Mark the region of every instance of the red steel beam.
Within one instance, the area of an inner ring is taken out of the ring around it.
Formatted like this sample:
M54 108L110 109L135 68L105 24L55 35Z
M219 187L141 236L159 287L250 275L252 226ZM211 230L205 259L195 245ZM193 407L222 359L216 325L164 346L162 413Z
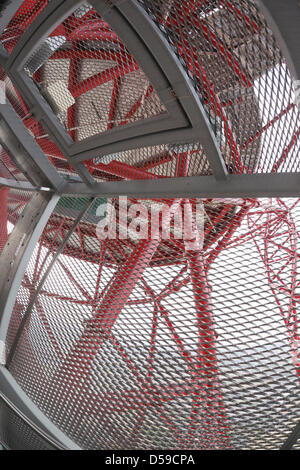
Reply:
M197 436L201 429L202 448L213 448L216 440L221 443L222 447L230 448L229 430L218 375L218 368L215 327L211 310L210 291L208 282L203 249L204 241L204 233L200 233L193 219L192 207L189 201L185 201L185 244L186 256L188 263L194 299L198 335L197 354L195 368L192 381L194 388L190 418L189 433L191 437ZM201 411L201 418L198 416Z

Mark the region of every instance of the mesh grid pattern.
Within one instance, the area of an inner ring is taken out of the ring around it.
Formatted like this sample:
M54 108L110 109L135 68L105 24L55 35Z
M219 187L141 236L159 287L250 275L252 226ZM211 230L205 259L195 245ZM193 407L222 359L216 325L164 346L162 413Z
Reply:
M140 237L133 236L132 209L128 213L128 239L121 239L121 201L95 200L58 256L38 294L31 311L27 310L47 265L66 236L79 212L87 203L86 199L63 198L55 210L31 259L18 295L8 338L10 352L17 325L26 311L27 320L9 369L22 387L46 415L83 448L124 449L275 449L280 447L296 424L299 413L299 341L297 312L299 280L296 276L298 228L300 221L298 200L152 200L127 200L128 209L138 202L157 214L161 209L162 219L154 227L155 234L169 212L174 215L184 203L194 214L192 236L185 240L179 239L171 222L171 239ZM96 225L100 219L97 209L101 205L106 211L109 203L115 208L118 222L118 238L101 240L97 236ZM195 241L195 228L202 237L203 246ZM201 218L196 219L196 203L200 205Z
M44 129L41 123L35 119L28 106L22 98L18 90L14 85L1 66L0 67L0 79L3 80L5 89L5 98L17 114L24 125L51 163L60 173L68 175L76 175L76 172L68 162L65 156L58 148L49 135ZM1 149L0 164L0 176L10 179L23 180L27 180L2 147Z
M293 450L300 450L300 440L298 440L294 445L292 449Z
M20 191L7 188L3 186L0 186L0 255L4 247L15 224L22 213L28 201L32 195L28 192Z
M0 397L0 443L8 450L12 449L17 450L55 450L55 447L43 438L9 407L7 403Z
M299 199L95 199L92 203L83 197L61 197L30 259L17 296L6 339L7 366L21 387L47 417L84 449L279 449L299 421L300 402L299 395L300 362L298 249L300 218ZM299 172L299 115L291 76L271 30L253 0L138 0L141 6L163 33L194 84L209 119L229 173ZM85 2L58 26L40 45L24 67L75 142L126 124L154 118L166 112L154 88L112 28ZM95 180L112 181L213 174L200 142L138 148L91 159L85 163ZM29 110L13 84L0 67L0 77L6 84L6 97L57 171L74 174L72 167ZM31 195L0 187L0 252ZM26 29L49 2L29 0L22 5L0 39L10 54ZM0 401L0 413L7 428L0 430L4 445L15 447L15 432L22 432L24 448L45 448L45 444ZM0 177L24 179L7 154L1 149ZM116 237L99 238L104 214L113 218ZM73 224L85 206L87 209L77 225ZM181 238L182 223L187 229L187 237Z
M25 0L21 6L17 11L7 26L5 30L1 36L1 41L8 53L11 53L18 42L19 39L27 28L31 25L34 20L42 11L46 7L49 2L48 0Z
M204 2L197 0L169 0L139 0L141 5L163 33L193 82L207 113L229 173L242 173L299 172L299 113L292 79L272 32L255 3L250 0L208 0ZM157 116L166 112L155 91L136 62L111 27L86 3L77 9L56 28L26 63L26 69L40 87L41 91L58 115L65 129L75 141L81 140L122 125ZM61 172L74 173L65 158L39 124L31 116L26 124L35 135L37 141L53 163ZM47 2L24 2L22 14L17 14L6 30L4 38L10 37L16 24L28 22L44 8ZM94 160L85 163L96 179L113 180L110 168L97 168L98 159L96 154ZM154 173L163 176L177 176L172 166L165 164L164 155L167 149L163 150ZM208 169L204 152L197 154L197 172L193 171L186 175L207 174ZM118 154L118 161L132 160L132 153L142 156L146 149L142 148L132 151L125 151ZM185 150L183 145L175 150L167 150L177 161ZM142 164L143 160L136 162L126 175L127 179ZM149 162L157 157L157 149L148 147ZM153 176L136 171L139 179ZM124 175L124 167L116 176Z
M15 164L11 159L10 157L1 145L0 146L0 177L3 178L10 180L21 181L26 181L27 179L26 177Z
M274 37L264 18L253 1L249 0L218 1L210 0L204 2L197 0L182 1L138 0L163 32L189 75L193 80L217 135L223 155L231 155L230 169L234 173L274 172L299 171L298 155L299 151L299 112L297 107L291 78Z
M137 63L116 34L89 5L85 5L77 9L41 44L39 48L27 62L25 69L30 76L38 76L37 80L41 83L42 91L52 105L65 128L76 142L82 140L118 126L155 116L166 112L152 86Z

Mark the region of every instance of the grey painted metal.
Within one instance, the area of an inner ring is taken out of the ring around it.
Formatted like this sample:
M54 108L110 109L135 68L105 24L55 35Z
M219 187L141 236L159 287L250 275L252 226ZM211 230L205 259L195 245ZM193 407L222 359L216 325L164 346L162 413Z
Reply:
M41 93L39 89L32 79L27 74L24 70L16 71L13 69L7 69L7 74L15 86L26 103L29 107L30 111L36 120L41 123L41 124L50 137L57 145L61 152L67 157L69 152L68 149L73 145L73 141L69 134L64 129L58 118L54 113L51 107Z
M14 15L23 2L23 0L5 0L1 3L0 8L0 33L1 35L3 31Z
M24 32L18 41L8 59L7 68L11 69L13 68L19 70L23 69L27 60L35 50L39 49L42 40L47 38L47 37L61 22L65 18L83 1L81 0L53 0L47 4L47 5Z
M92 196L89 201L86 205L80 212L77 217L74 221L71 228L67 233L62 243L59 248L55 253L45 272L30 301L23 316L19 326L12 345L9 352L8 356L6 360L6 367L8 368L12 361L17 347L23 330L27 320L31 312L37 297L49 274L58 257L62 252L67 242L73 233L83 217L95 199Z
M33 424L39 432L41 432L47 436L52 440L57 441L63 449L74 450L80 450L80 447L76 444L48 419L21 388L12 375L4 366L0 366L0 386L1 394L3 394L15 408Z
M7 61L9 56L8 53L2 43L0 41L0 64L4 69L6 65L6 63Z
M67 183L64 189L64 194L91 195L102 197L112 197L123 195L146 198L159 197L197 197L201 198L212 197L228 197L233 198L246 197L274 197L275 195L279 197L300 197L300 173L287 173L277 174L266 174L232 175L225 181L218 181L212 176L198 176L174 178L162 178L147 180L121 181L115 182L100 182L89 188L83 183L75 182Z
M75 0L53 0L46 6L20 38L12 53L8 55L4 48L0 46L0 62L6 73L26 103L35 119L41 123L46 131L53 139L63 154L67 157L68 151L68 146L72 145L73 141L71 138L63 129L60 122L53 112L50 106L40 92L38 88L28 76L23 69L25 62L29 58L33 51L39 48L42 40L54 29L58 26L63 19L71 13L80 2Z
M64 184L64 180L52 165L28 131L10 104L8 102L4 104L0 104L0 142L11 158L23 172L26 177L33 185L42 186L48 186L60 191Z
M1 268L0 275L0 290L1 294L0 315L0 341L5 342L8 327L11 315L18 291L22 281L24 273L37 242L45 226L59 199L59 195L54 195L50 193L38 193L34 194L24 209L15 226L0 256L0 264Z
M4 48L0 46L0 63L6 70L7 74L19 91L23 98L30 105L30 110L34 116L42 125L51 138L55 141L61 152L68 158L70 148L73 144L73 140L62 128L61 124L49 105L43 97L37 87L34 83L23 70L19 71L9 67L8 61L11 60ZM94 181L91 176L79 162L93 157L97 154L99 156L107 154L113 147L114 151L124 151L124 142L121 141L114 144L108 144L101 147L102 152L93 150L81 153L80 158L72 159L72 165L78 167L79 172L84 180L90 185ZM155 138L156 134L148 136L143 136L144 128L140 137L131 141L131 146L126 147L133 148L144 145L144 141L148 141L148 145L155 145L160 143L160 139ZM184 141L192 142L195 140L190 130L187 130L188 135ZM164 132L163 143L169 143L173 138ZM129 125L128 133L135 126ZM20 44L24 41L21 37ZM56 15L54 21L57 23ZM182 140L180 137L179 141L181 144ZM16 120L19 120L16 115ZM36 27L32 29L35 31ZM47 17L50 15L44 15Z
M126 0L119 2L117 8L108 8L108 3L104 0L91 2L110 24L125 43L145 72L167 109L168 113L139 122L115 128L80 142L74 143L57 118L33 81L28 77L23 68L33 50L39 47L42 40L77 6L78 2L56 0L45 8L19 40L11 55L4 60L2 54L2 65L22 96L28 104L34 117L39 120L63 153L72 164L109 153L127 150L143 146L177 143L201 142L216 178L225 179L227 175L225 164L202 104L188 76L164 36L136 1Z
M177 130L134 137L129 137L137 125L126 126L129 138L123 135L124 140L118 140L118 134L115 130L111 130L114 141L105 141L106 137L102 135L101 146L92 150L86 150L92 141L79 143L74 147L69 136L64 136L61 140L61 127L59 122L33 82L24 72L21 71L10 77L15 81L17 87L33 105L32 110L38 118L42 119L45 127L67 157L71 157L74 150L79 148L80 152L73 156L72 163L76 164L80 161L94 157L147 145L156 145L164 143L179 143L195 141L193 129ZM163 44L165 40L159 30L153 24L134 0L110 1L94 0L93 4L100 12L116 29L118 33L122 38L124 22L116 12L120 12L134 27L136 35L131 37L129 47L137 47L131 38L139 36L143 37L143 41L152 48L154 58L159 67L163 66L166 78L175 72L182 74L183 79L178 79L178 74L172 77L174 91L182 98L182 87L187 86L192 90L187 75L180 70L181 66L171 50ZM36 48L40 42L41 34L43 38L79 3L56 0L48 5L22 37L12 56L8 58L1 54L2 62L9 73L12 66L12 71L17 72L13 66L14 62L18 62L17 71L32 51L32 46L28 46L28 39L36 38ZM297 24L297 18L299 14L299 2L295 0L289 0L283 4L281 0L257 0L276 34L283 49L290 49L291 55L287 55L295 65L293 69L298 70L299 55L295 53L295 43L298 43L298 34L290 34ZM251 175L246 187L251 186L251 194L277 194L277 188L283 194L296 195L298 190L297 178L289 177L289 181L293 180L293 184L285 191L281 182L269 177L267 183L272 185L271 191L267 188L261 188L261 175ZM208 178L205 184L201 181L201 190L207 185L209 193L218 195L224 191L226 195L234 196L234 190L238 191L237 197L246 191L241 187L244 183L246 177L239 176L233 177L225 184L211 186L212 180ZM183 187L192 193L197 191L198 182L191 181L189 177L189 184L181 180L178 191ZM212 152L213 157L223 168L220 173L224 176L224 164L216 152ZM152 190L147 181L146 188L150 195L154 191L159 190L155 181ZM204 128L209 135L208 140L211 136L210 124L206 122ZM199 131L198 140L205 141L205 133ZM171 186L166 184L166 190L160 193L166 195L168 190L173 191ZM139 182L125 184L139 186ZM195 107L195 100L190 99L190 103ZM199 112L196 102L195 115ZM215 143L211 146L208 142L208 147L215 148ZM158 68L153 72L148 73L157 73ZM118 183L121 189L123 183ZM189 108L185 105L185 112ZM113 185L111 191L115 193ZM68 191L72 190L69 184ZM130 186L126 187L131 191ZM139 191L138 186L135 192ZM203 118L205 122L205 112ZM178 184L173 180L173 184Z
M215 138L201 103L180 63L162 34L134 0L91 0L95 7L110 23L132 52L157 90L161 100L167 104L168 116L149 119L146 123L130 124L119 129L114 129L97 137L75 144L65 131L36 86L22 69L34 48L38 48L41 41L81 2L73 1L53 0L36 19L20 40L9 58L2 45L0 52L0 62L36 117L72 164L77 164L86 159L148 145L197 142L201 141L216 177L208 176L101 183L92 184L91 179L82 166L80 171L88 184L81 182L64 183L9 105L0 105L3 146L35 185L53 187L58 194L44 192L33 196L17 223L1 256L0 289L2 300L0 311L0 341L5 339L14 302L28 262L41 233L59 198L58 193L95 196L175 197L181 196L206 197L235 197L300 196L300 175L296 173L284 174L233 175L226 177L226 169ZM294 76L300 79L299 48L299 0L257 0L275 34ZM13 405L37 427L67 448L78 449L76 445L66 436L41 412L20 387L7 369L0 365L0 390ZM6 1L0 17L0 32L2 24L7 23L22 1ZM39 285L23 319L24 324L34 302L55 260L64 248L62 244ZM300 429L299 423L281 448L290 448L299 437ZM33 191L35 187L25 182L7 182L6 186ZM71 236L84 213L80 213L64 242ZM177 97L170 98L172 89Z
M299 421L284 443L281 448L281 450L291 450L293 446L300 438L300 421Z
M93 177L89 171L86 166L85 166L81 163L76 164L72 163L74 164L72 165L74 169L81 177L83 181L85 181L88 186L94 185L95 181ZM74 177L75 176L71 177L74 178Z
M25 191L49 191L49 188L44 187L40 187L34 186L30 183L25 181L20 181L6 178L0 177L0 186L4 186L10 188Z
M118 132L116 132L116 140L114 141L108 142L100 147L96 147L95 149L84 150L85 142L81 147L80 153L69 157L71 165L88 160L91 158L101 157L106 155L150 146L163 145L184 145L190 143L197 143L201 142L201 146L205 149L205 154L208 159L207 150L209 143L204 134L199 133L196 140L194 129L188 128L189 129L171 130L166 132L147 134L131 138L125 141L118 141L117 138ZM215 167L215 176L219 179L227 179L227 170L217 170L211 159L210 160L210 166ZM223 163L220 163L220 167L223 167ZM104 132L102 142L104 142Z
M43 97L37 87L24 71L7 70L8 75L25 101L30 104L30 110L35 118L40 122L51 139L55 142L59 149L66 157L72 166L89 159L140 147L168 144L194 143L200 140L208 153L208 147L211 143L211 139L207 135L206 131L200 132L195 137L195 130L191 127L182 129L178 129L159 132L155 132L155 128L162 130L162 121L165 121L168 128L168 118L159 118L155 117L150 119L145 123L128 124L119 129L115 128L100 135L75 144L71 138L65 131L49 105ZM217 158L216 160L220 165L222 169L220 171L216 170L216 175L222 178L226 176L225 163ZM207 120L207 126L211 126L204 114L203 120ZM74 150L79 151L76 155L73 155ZM150 129L154 132L148 133Z
M299 28L300 22L300 4L299 0L257 0L258 5L265 17L274 34L286 60L289 68L294 78L300 80L300 56L299 52L300 32Z
M1 55L1 63L8 75L19 91L24 100L29 104L30 110L36 119L41 122L43 126L57 144L62 153L68 157L74 143L63 127L58 119L54 114L51 108L41 94L39 89L23 70L20 64L24 64L33 50L27 45L34 43L37 48L40 43L40 34L45 35L45 31L49 33L69 12L69 5L66 1L60 8L55 9L49 4L31 26L21 38L18 43L18 48L14 51L12 56L5 57L5 53ZM156 131L160 130L164 126L167 128L171 126L170 121L163 116L162 123L157 123L158 119L154 119L150 124L155 127ZM142 136L147 130L147 126L138 126L138 131ZM176 120L179 120L178 115L183 116L180 106L177 106ZM93 150L85 156L85 159L93 158L96 155ZM115 141L115 131L110 131L106 134L112 133L109 142ZM168 99L172 101L177 101L168 94ZM129 125L128 133L132 132L132 126ZM72 4L74 9L78 2ZM144 50L141 52L141 56L146 51ZM183 121L187 126L187 120ZM124 149L124 143L121 148ZM43 18L39 18L42 14Z
M99 136L74 144L71 151L76 153L76 160L86 159L85 152L90 145L101 152L98 156L140 146L154 145L170 143L201 142L214 174L219 179L225 179L227 174L226 167L215 137L202 104L190 80L176 55L159 29L135 0L127 0L117 1L115 8L111 1L112 8L108 8L107 1L92 0L91 3L110 24L124 42L129 50L137 60L155 88L162 101L165 105L170 115L165 120L169 130L164 136L163 118L149 118L148 130L143 132L146 122L133 124L114 129ZM167 102L160 93L160 87L163 82L162 77L157 76L161 69L189 121L189 126L183 126L177 118L178 109L171 110L169 107L172 102L175 106L176 100L171 101L170 93ZM159 124L159 133L155 133L155 123ZM114 147L109 153L107 146ZM116 137L111 141L111 135ZM78 150L83 153L78 156ZM139 127L142 132L137 133Z

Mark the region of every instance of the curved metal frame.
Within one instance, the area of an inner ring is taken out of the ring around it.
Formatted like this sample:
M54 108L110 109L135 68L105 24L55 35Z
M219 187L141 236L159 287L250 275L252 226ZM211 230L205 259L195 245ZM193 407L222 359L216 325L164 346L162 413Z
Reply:
M203 107L191 83L179 61L158 29L135 0L112 3L110 8L105 0L98 0L90 2L103 18L109 22L138 62L154 87L167 110L167 115L158 116L139 122L112 129L97 136L88 138L83 141L74 143L32 81L24 71L24 66L29 56L47 35L82 2L56 0L48 5L26 31L10 56L2 59L2 66L25 100L31 104L31 112L43 125L71 164L76 164L94 157L117 152L151 145L198 142L201 134L201 142L212 169L217 179L226 179L227 172L223 158Z
M94 0L90 2L114 28L132 52L157 90L159 97L168 108L168 117L150 119L146 124L128 125L76 144L63 130L58 120L31 80L21 68L32 51L31 40L37 46L48 33L81 2L70 0L54 0L39 16L26 32L11 57L0 46L0 63L20 93L31 106L32 113L40 121L69 161L73 166L92 157L133 148L143 145L167 143L197 142L200 136L214 175L210 177L173 178L169 180L130 181L95 184L83 168L78 170L84 181L67 182L56 172L10 105L0 105L0 140L8 153L29 178L30 183L8 181L1 178L0 184L17 189L38 190L39 194L34 194L16 225L0 258L2 269L0 273L0 291L2 295L2 305L0 313L0 340L4 340L16 295L30 256L41 233L61 194L100 196L130 195L148 197L170 197L187 196L223 197L300 196L300 174L228 175L213 132L191 82L178 60L158 29L147 17L135 0L110 1ZM299 2L295 0L285 2L288 6L282 15L282 0L257 0L284 51L290 68L296 78L300 78L300 68L298 48ZM3 364L0 368L0 387L5 396L39 428L60 442L67 448L74 449L79 448L48 420L20 388ZM0 30L6 25L22 2L18 0L6 3L0 19ZM295 442L290 438L283 448L288 448Z

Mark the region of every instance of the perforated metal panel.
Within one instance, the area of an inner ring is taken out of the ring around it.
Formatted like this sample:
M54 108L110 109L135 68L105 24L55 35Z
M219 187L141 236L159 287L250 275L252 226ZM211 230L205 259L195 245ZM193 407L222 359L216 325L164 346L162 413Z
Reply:
M20 387L18 406L25 409L32 403L35 437L11 418L13 411L2 411L0 419L0 440L8 447L16 446L16 434L24 434L23 448L49 448L37 434L46 428L65 447L77 446L84 449L278 449L286 444L297 450L298 446L300 352L298 250L300 221L299 202L299 118L297 78L292 76L280 45L280 37L254 0L141 0L73 2L30 0L14 11L2 10L7 19L1 37L0 74L5 86L4 101L0 106L0 140L5 148L0 154L0 248L4 268L0 280L3 304L0 308L0 344L3 356L0 371L4 371ZM26 182L41 200L31 202L33 226L17 223L30 196L16 185ZM286 198L294 189L263 188L277 172L291 180L296 193ZM237 197L244 189L234 180L245 175L252 179L255 196ZM212 198L203 193L204 180L212 182ZM17 253L9 249L8 231L14 228L11 235ZM24 177L24 169L31 159L34 163Z

